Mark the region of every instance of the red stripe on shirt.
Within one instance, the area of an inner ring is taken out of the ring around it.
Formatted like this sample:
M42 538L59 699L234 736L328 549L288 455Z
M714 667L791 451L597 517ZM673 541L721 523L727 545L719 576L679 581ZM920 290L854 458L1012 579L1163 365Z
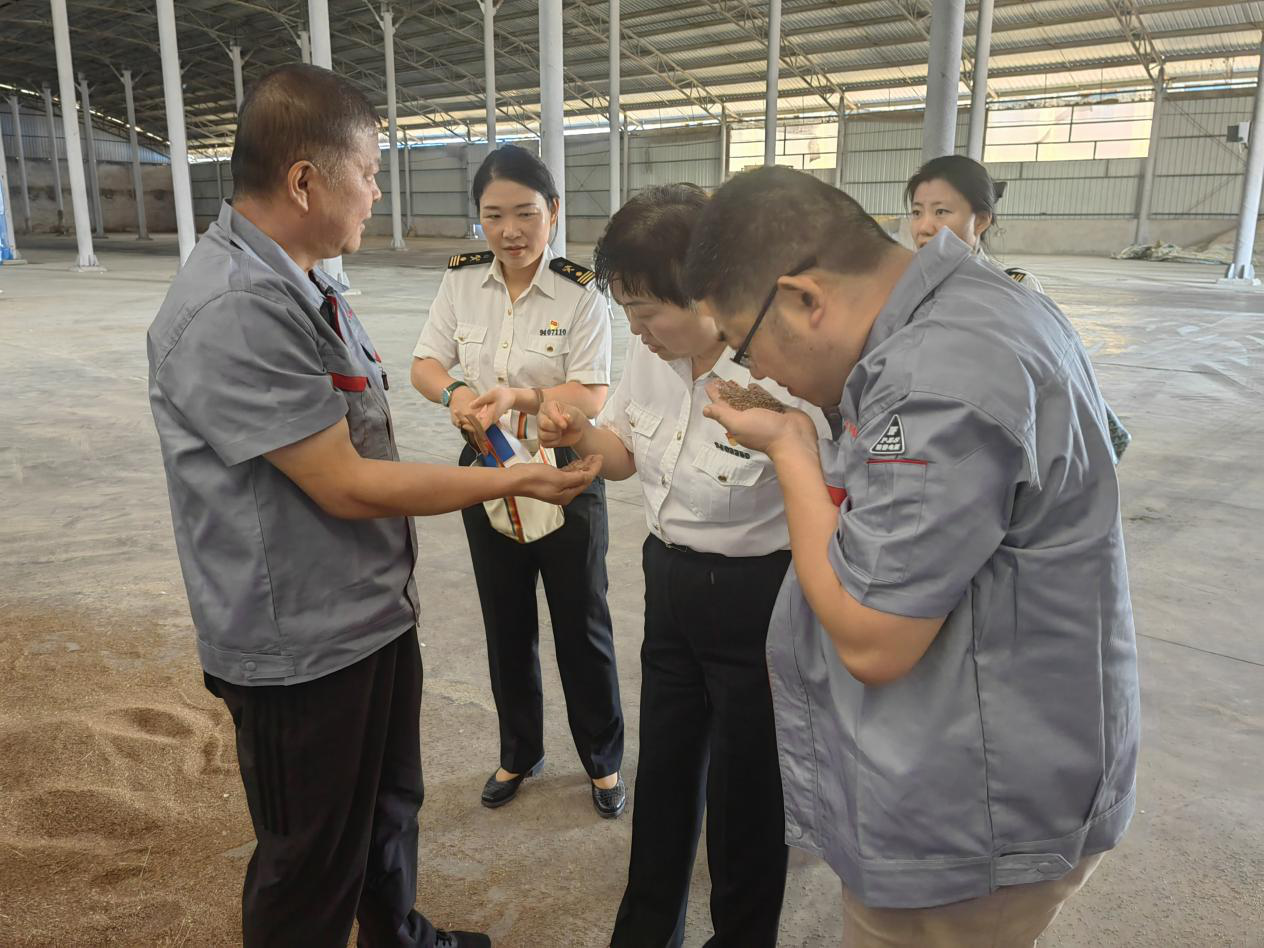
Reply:
M349 376L336 373L330 373L331 380L335 388L349 392L362 392L366 390L368 379L364 376Z

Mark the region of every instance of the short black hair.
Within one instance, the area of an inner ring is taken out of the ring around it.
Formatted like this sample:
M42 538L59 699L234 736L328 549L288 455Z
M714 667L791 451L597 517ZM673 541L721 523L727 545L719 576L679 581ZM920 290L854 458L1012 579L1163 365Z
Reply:
M685 292L694 300L706 299L722 312L731 313L744 306L756 307L783 274L815 257L818 267L842 274L863 272L875 266L896 243L852 197L809 174L776 166L739 173L722 186L708 202L697 223L685 265Z
M241 107L231 160L234 194L262 196L280 185L291 165L306 159L335 180L342 174L347 157L362 146L364 134L378 131L381 123L374 107L362 92L345 79L324 68L298 63L272 69L249 89Z
M507 144L489 152L474 176L471 192L476 208L481 208L481 198L488 185L495 179L509 180L534 190L545 198L546 203L551 209L555 202L560 202L559 192L550 171L542 160L519 146Z
M911 206L917 188L924 183L937 180L945 181L963 196L975 214L988 214L992 222L996 223L996 204L1004 192L1004 182L995 182L984 165L968 157L960 155L947 155L932 159L924 164L908 181L904 193L906 205Z
M648 188L635 195L612 217L594 250L595 285L605 291L617 279L624 293L649 296L684 308L691 303L683 288L683 272L693 230L708 200L708 195L701 187L687 182Z

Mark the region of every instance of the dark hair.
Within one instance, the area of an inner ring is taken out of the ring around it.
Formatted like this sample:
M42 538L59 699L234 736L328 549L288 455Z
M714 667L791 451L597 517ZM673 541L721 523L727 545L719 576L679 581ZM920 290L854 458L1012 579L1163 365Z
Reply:
M679 183L648 188L635 195L612 217L594 250L595 284L604 291L617 279L625 294L642 294L682 307L688 306L690 301L683 288L683 271L693 229L708 201L707 193L695 184Z
M947 155L927 161L909 180L905 189L905 204L911 206L916 189L924 183L937 180L945 181L963 196L975 214L988 214L992 223L996 222L996 203L1004 192L1005 182L994 182L986 168L979 162L962 155Z
M506 144L490 152L481 164L474 177L471 192L476 208L481 208L481 198L488 185L494 180L509 180L531 189L542 195L550 209L560 198L558 190L550 171L542 160L519 146Z
M781 276L811 257L824 269L843 274L862 272L874 267L896 244L880 225L849 195L804 172L773 166L740 173L728 181L708 201L696 225L685 265L684 287L691 300L705 299L721 311L731 313L744 305L755 308Z
M377 131L381 123L376 111L366 96L345 79L327 69L307 64L289 64L270 71L250 88L242 104L230 162L235 194L264 195L278 186L293 163L306 159L335 180L342 174L347 157L362 145L365 133Z

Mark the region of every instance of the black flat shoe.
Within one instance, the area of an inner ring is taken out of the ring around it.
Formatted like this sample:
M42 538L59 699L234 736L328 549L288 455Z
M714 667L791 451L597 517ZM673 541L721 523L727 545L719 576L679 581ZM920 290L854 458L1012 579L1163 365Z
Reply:
M491 948L491 940L486 934L461 931L447 931L437 930L436 935L435 948Z
M612 819L618 817L624 810L626 806L626 786L621 774L615 786L608 789L601 789L591 783L593 805L602 818Z
M482 791L481 798L482 805L489 808L497 808L510 802L516 795L522 782L528 777L536 776L541 772L544 762L544 757L526 771L507 781L497 780L495 771L488 779Z

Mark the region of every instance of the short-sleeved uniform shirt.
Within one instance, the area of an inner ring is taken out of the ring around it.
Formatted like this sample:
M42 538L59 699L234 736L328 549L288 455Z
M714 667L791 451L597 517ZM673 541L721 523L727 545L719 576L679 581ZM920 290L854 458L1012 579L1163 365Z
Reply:
M886 686L868 687L849 675L807 603L792 568L774 612L768 642L789 842L824 856L863 903L883 908L931 906L985 895L999 886L1059 878L1082 858L1115 846L1132 815L1139 723L1136 653L1116 477L1101 396L1088 358L1072 326L1048 298L1027 291L944 230L917 254L877 317L860 360L846 380L834 442L823 445L823 471L840 508L829 557L843 587L863 605L891 614L948 618L925 654L909 674Z
M572 381L588 384L609 384L611 363L611 317L607 298L593 289L590 271L557 256L547 247L529 286L516 300L511 300L500 263L490 251L454 257L443 279L414 352L415 358L433 358L448 370L459 364L464 381L480 394L498 386L548 388Z
M355 449L363 458L398 460L386 394L388 381L366 332L329 278L317 270L309 277L279 246L227 203L180 271L148 333L150 399L166 471L175 537L204 669L211 675L242 685L298 683L332 673L368 655L417 623L418 599L412 576L417 544L410 519L399 517L347 521L327 514L263 455L322 431L345 417Z
M710 399L705 389L712 380L729 380L744 386L752 381L749 371L732 362L732 350L726 349L711 370L694 379L690 359L662 360L633 335L630 340L623 374L595 423L614 432L633 455L642 489L648 529L662 541L703 552L736 557L761 556L789 547L783 499L772 462L766 454L731 444L722 425L702 414ZM760 382L775 398L809 412L822 433L829 431L819 410L790 396L784 389L767 380Z

